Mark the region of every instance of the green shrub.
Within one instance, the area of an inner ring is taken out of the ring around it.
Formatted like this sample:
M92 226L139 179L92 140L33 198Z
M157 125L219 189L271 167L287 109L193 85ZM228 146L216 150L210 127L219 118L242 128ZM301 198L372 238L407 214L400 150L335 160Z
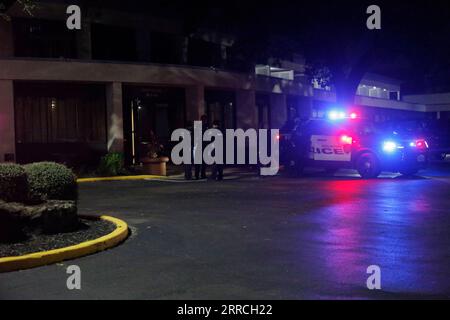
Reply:
M103 176L116 176L124 173L125 172L124 163L124 157L122 153L108 153L101 159L100 164L98 169L98 173Z
M51 162L41 162L39 163L34 163L24 166L28 176L28 181L31 199L52 200L77 200L77 187L76 178L72 170L63 165Z
M28 197L28 193L27 174L23 167L19 165L15 164L0 164L0 199L9 202L22 202L26 201Z

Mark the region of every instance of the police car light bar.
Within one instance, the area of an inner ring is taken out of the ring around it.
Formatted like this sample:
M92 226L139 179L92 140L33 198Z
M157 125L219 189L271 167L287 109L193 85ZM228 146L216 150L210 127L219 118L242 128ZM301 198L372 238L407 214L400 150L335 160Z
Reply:
M356 119L358 117L357 113L353 112L348 116L347 117L346 113L342 111L333 110L328 113L328 118L331 120L342 120L348 118L352 119Z
M345 112L339 111L330 111L328 114L328 118L331 120L340 120L345 119L346 115Z

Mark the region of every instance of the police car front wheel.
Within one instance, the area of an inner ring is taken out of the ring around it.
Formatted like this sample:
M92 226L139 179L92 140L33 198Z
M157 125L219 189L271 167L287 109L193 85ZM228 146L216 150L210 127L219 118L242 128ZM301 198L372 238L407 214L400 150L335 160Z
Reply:
M361 177L365 179L372 179L378 177L378 176L381 172L379 162L375 154L369 152L361 154L357 159L356 162L356 168Z

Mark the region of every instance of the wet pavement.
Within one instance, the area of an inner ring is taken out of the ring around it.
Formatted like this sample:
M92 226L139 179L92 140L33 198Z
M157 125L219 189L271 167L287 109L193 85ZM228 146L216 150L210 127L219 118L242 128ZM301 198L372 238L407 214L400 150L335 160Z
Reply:
M132 231L131 237L119 247L94 255L46 267L0 275L0 298L7 299L276 299L347 299L450 298L450 170L446 167L437 167L421 173L419 177L409 178L387 174L376 180L361 180L352 172L341 171L333 177L312 173L300 179L285 177L261 177L235 174L225 182L132 181L92 183L82 184L80 192L80 213L113 215L126 220ZM66 287L66 267L74 263L82 269L82 291L69 291ZM370 264L381 267L381 290L367 290L367 268Z

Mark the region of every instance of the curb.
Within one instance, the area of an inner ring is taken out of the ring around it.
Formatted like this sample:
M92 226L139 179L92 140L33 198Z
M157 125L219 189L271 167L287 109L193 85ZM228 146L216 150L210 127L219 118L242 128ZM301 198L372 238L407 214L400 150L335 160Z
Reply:
M135 176L125 176L109 177L105 177L85 178L81 178L77 179L78 184L79 183L94 182L107 181L119 181L134 180L138 180L159 179L165 179L169 178L167 176L147 175L139 175Z
M88 255L114 247L126 239L128 235L128 225L122 220L108 216L102 216L99 218L116 224L116 228L113 232L99 238L68 247L56 249L48 251L33 253L15 257L8 257L0 258L0 273L14 271L22 270L55 263Z

